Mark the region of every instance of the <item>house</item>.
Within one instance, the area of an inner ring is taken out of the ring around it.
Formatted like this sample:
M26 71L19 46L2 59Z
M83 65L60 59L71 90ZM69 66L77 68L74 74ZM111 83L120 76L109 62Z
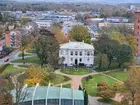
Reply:
M94 49L93 45L87 44L83 42L67 42L69 43L62 44L60 45L59 56L59 57L64 59L63 64L69 66L79 65L83 65L89 67L93 65L94 63Z
M84 96L83 91L79 90L75 90L67 88L63 88L62 86L60 87L56 87L50 86L50 84L47 86L39 86L39 84L38 84L34 87L27 87L27 85L24 86L22 90L22 97L26 97L22 100L21 105L84 105ZM16 100L16 90L14 90L10 93L13 95L14 99L14 104Z
M39 19L34 22L38 25L38 28L47 28L51 26L52 26L52 25L55 21L52 19L46 18L42 18L44 19Z

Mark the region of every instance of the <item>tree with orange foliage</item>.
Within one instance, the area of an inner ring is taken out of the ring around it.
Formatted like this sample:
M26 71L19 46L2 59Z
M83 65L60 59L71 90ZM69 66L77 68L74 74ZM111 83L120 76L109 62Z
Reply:
M5 79L1 78L0 81L0 105L13 105L13 103L12 96L11 96L7 87L8 87L8 81Z
M55 37L59 44L61 44L69 42L70 39L71 41L71 38L68 34L67 36L63 34L65 33L62 32L62 27L58 25L53 26L55 25L53 25L51 28L51 32L54 33Z

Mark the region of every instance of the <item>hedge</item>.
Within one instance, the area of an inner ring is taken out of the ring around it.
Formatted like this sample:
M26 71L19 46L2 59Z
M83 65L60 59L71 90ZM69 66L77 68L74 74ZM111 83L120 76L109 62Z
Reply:
M1 65L0 68L0 73L1 73L10 65L8 64L3 64L5 65Z

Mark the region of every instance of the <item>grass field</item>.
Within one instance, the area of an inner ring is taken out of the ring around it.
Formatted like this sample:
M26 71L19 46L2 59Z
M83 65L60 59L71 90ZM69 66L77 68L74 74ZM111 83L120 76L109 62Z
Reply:
M71 84L65 84L67 85L63 85L63 88L71 88Z
M17 65L20 67L27 68L31 67L28 65Z
M21 69L13 67L14 66L10 64L10 66L9 64L7 68L6 66L6 69L2 72L4 73L8 74L6 73L16 74L16 73L25 71L27 69L23 69L19 68Z
M108 73L107 74L119 80L124 81L128 79L128 76L127 71L121 70L117 71L116 71Z
M40 62L39 58L37 57L28 57L30 58L25 58L23 61L22 59L16 60L11 62L16 63L25 63L23 62L30 63L35 63L39 64Z
M24 56L30 56L32 54L24 54ZM21 53L17 56L22 57L22 53Z
M50 80L51 83L56 84L60 84L70 80L68 77L63 76L55 74L54 73L54 78Z
M106 76L100 74L98 75L91 76L93 77L87 81L85 80L87 79L83 79L82 81L83 83L83 87L85 87L86 91L87 89L88 94L92 96L96 96L97 94L97 84L100 82L106 82L110 85L108 86L112 86L113 84L113 83L117 82L117 81Z
M91 73L92 71L85 68L81 68L73 69L75 68L71 68L67 69L61 70L62 73L73 75L82 75Z

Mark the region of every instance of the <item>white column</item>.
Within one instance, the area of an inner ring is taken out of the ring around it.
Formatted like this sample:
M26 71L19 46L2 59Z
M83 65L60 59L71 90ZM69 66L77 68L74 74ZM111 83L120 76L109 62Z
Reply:
M46 104L44 105L47 105L47 99L50 86L50 82L47 89L46 98Z
M34 98L36 90L39 85L39 83L37 83L34 89L32 97L32 105L34 105Z
M72 88L72 105L74 105L74 90Z
M61 101L62 89L62 85L61 83L60 92L59 101L59 105L61 105Z

